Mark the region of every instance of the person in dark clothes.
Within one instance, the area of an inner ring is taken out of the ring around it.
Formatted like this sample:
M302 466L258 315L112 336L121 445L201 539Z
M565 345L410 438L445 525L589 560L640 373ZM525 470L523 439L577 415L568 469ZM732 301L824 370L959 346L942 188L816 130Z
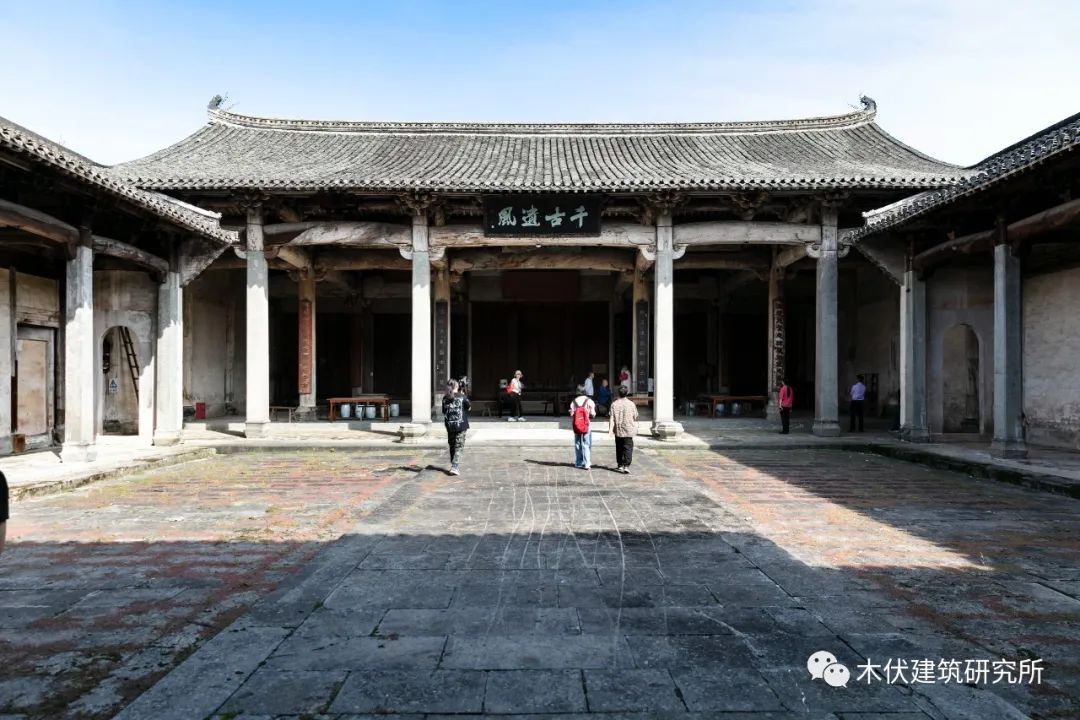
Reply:
M9 491L5 475L0 471L0 554L3 551L6 537L6 524L9 517Z
M471 405L467 396L460 392L460 387L457 380L451 380L447 382L446 389L442 402L442 409L447 436L451 462L450 475L460 475L460 463L464 448L466 435L469 426L468 415Z
M598 414L603 416L607 415L612 402L612 393L607 378L603 378L595 399Z

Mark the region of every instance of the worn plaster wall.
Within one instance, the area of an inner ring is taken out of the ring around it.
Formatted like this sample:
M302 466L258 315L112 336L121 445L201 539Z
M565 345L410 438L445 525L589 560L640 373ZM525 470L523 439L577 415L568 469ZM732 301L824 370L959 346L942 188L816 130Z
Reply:
M208 418L245 412L245 275L243 270L205 272L184 289L183 309L184 319L184 404L189 407L205 402Z
M853 343L852 361L847 364L847 372L841 371L842 411L845 406L848 390L855 381L854 376L859 373L867 375L867 385L871 384L869 375L876 374L878 383L877 406L865 408L868 416L880 416L893 395L898 407L900 381L899 370L900 295L899 287L875 267L859 267L855 274L855 320L851 339Z
M937 270L927 281L927 310L928 314L927 335L927 407L931 433L942 433L945 428L945 387L948 363L946 356L946 336L956 325L967 325L977 340L977 386L979 417L978 422L979 432L985 435L992 432L993 382L993 285L992 268L988 266Z
M108 421L110 428L119 425L122 433L134 430L146 445L152 444L154 423L155 375L155 345L158 285L144 271L94 271L94 306L95 356L97 362L95 387L97 432L102 433ZM130 331L139 369L137 403L123 347L117 334L113 334L109 373L104 372L103 346L108 333L116 327L126 327ZM115 392L109 392L112 379L116 381ZM130 417L131 408L136 408L136 417Z
M1080 361L1080 313L1075 312L1080 304L1080 268L1072 268L1065 271L1026 277L1023 286L1023 398L1027 437L1030 443L1076 449L1080 447L1080 382L1077 371Z

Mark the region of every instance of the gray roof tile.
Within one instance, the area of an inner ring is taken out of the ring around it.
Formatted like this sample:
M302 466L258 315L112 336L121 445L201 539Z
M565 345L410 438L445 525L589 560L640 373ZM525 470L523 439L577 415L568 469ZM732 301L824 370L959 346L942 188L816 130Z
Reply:
M235 242L236 232L222 230L219 226L220 215L188 204L166 195L141 189L108 167L99 164L0 116L0 147L28 157L34 161L51 167L97 190L119 198L159 216L173 224L207 238L223 243Z
M687 190L894 188L923 189L951 185L967 175L967 170L929 158L892 138L874 123L876 107L866 98L863 109L842 116L771 122L652 124L498 124L337 122L259 118L227 112L212 102L207 125L180 142L144 158L116 166L115 172L144 188L160 190L245 189L314 191L333 188L376 191L596 191Z

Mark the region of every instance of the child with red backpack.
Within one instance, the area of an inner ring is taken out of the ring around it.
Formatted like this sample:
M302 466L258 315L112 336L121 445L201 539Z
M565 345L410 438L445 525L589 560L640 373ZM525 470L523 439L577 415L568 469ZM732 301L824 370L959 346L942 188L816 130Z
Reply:
M570 406L570 413L575 439L575 467L582 469L591 470L591 420L596 414L596 407L594 401L587 396L583 385L578 385L577 390L577 396Z

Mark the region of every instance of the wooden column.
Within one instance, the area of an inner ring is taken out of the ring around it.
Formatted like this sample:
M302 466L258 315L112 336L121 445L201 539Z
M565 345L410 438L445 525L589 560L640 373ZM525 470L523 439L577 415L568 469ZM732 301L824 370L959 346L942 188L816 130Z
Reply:
M783 292L783 276L786 269L776 262L777 252L774 246L773 253L773 261L769 271L767 316L768 328L768 358L767 389L768 402L766 410L767 416L770 420L779 420L778 392L786 372L786 349L785 304Z
M441 404L440 399L446 383L450 377L451 309L451 295L449 271L448 265L443 265L434 275L434 318L433 325L434 339L433 405L437 417L441 419Z
M298 270L298 413L301 418L310 418L316 414L317 394L317 372L316 368L317 348L316 328L317 324L317 284L314 272L310 266Z

